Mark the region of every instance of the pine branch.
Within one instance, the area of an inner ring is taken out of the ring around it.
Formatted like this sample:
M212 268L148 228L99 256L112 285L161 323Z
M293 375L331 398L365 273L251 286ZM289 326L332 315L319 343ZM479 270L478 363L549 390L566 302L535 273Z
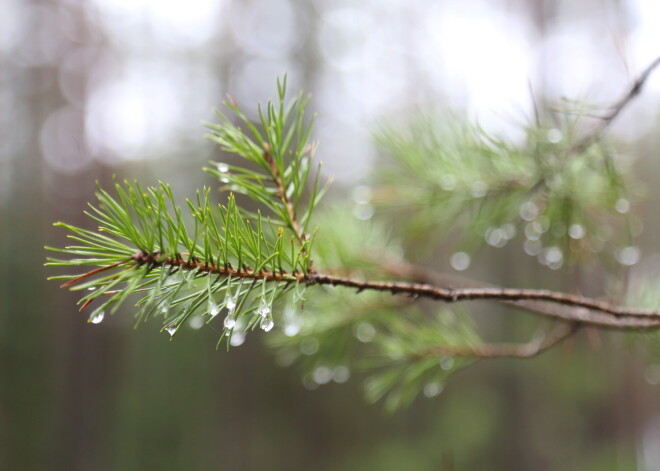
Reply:
M308 143L313 125L304 118L308 99L301 94L285 102L286 79L278 82L278 101L259 108L259 124L251 122L231 98L225 105L234 113L239 125L218 111L221 124L208 124L211 139L222 149L251 163L248 167L218 162L204 170L217 178L230 193L224 206L212 202L206 188L187 201L187 214L178 206L168 184L144 189L137 183L115 184L116 197L99 187L97 204L86 213L99 227L95 232L62 223L75 245L48 249L74 257L69 259L49 258L49 266L90 266L84 273L52 277L63 281L62 287L85 292L79 302L81 311L96 303L89 322L99 323L107 308L113 314L130 295L136 298L138 323L157 316L163 317L163 330L174 336L184 322L195 314L209 324L224 310L226 315L218 345L259 325L265 332L274 328L273 303L293 293L293 303L303 299L306 288L329 286L433 300L448 304L482 300L509 304L563 322L542 336L524 344L484 344L469 321L448 325L441 315L433 322L420 311L413 315L398 302L383 315L384 336L374 341L383 352L385 371L368 384L369 396L375 400L388 394L388 405L410 402L424 380L436 385L450 374L469 365L472 359L505 357L530 358L550 349L586 325L622 330L650 330L660 327L660 311L618 305L595 298L548 290L503 288L443 275L403 262L377 257L375 276L342 276L312 266L312 247L317 233L308 229L315 209L329 186L320 184L320 167L312 165L316 145ZM401 166L391 169L387 187L375 197L386 198L401 210L419 206L420 226L466 220L469 231L498 248L515 236L517 223L524 224L528 240L564 246L576 253L593 250L604 220L619 222L627 211L615 210L611 200L620 202L628 185L606 151L600 153L591 147L637 94L660 62L660 58L650 65L593 132L575 144L536 140L538 156L487 135L481 128L469 128L453 143L440 138L430 123L424 122L418 136L398 138L394 131L387 138ZM322 336L331 331L345 336L361 319L354 317L317 326ZM246 195L259 205L257 212L249 212L236 204L234 193ZM546 235L552 217L565 226L561 235ZM438 356L458 359L456 365L437 371ZM463 234L468 246L483 243ZM371 343L376 330L371 333L358 340ZM587 228L594 228L593 241L586 238ZM360 231L347 243L357 245ZM363 258L364 246L352 248ZM574 152L573 159L556 158Z

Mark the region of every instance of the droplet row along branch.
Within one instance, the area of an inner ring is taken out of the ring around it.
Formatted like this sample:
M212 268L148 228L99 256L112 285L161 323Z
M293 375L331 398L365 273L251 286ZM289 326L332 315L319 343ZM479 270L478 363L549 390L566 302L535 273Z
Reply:
M532 308L521 306L539 314L572 322L619 329L646 329L660 327L660 312L619 306L587 297L546 290L498 288L461 288L457 289L445 288L419 283L380 281L364 281L330 274L316 273L296 273L264 271L256 272L248 267L235 268L228 264L221 266L207 263L190 256L188 261L179 255L173 257L163 256L159 253L150 254L139 250L128 260L112 265L107 268L116 268L132 261L138 266L147 265L151 267L167 266L185 270L193 270L240 279L263 280L267 282L302 283L308 286L320 285L341 286L355 289L359 292L366 290L389 292L394 295L407 295L415 298L420 297L451 303L474 300L492 300L516 303L523 303L531 301L552 305L568 306L573 309ZM91 275L105 270L100 268L67 282L62 286L70 286Z

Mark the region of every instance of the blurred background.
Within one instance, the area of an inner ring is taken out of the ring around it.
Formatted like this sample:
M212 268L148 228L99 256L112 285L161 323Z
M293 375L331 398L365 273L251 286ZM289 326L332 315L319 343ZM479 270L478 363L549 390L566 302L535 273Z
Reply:
M199 169L216 154L201 125L229 92L247 111L275 94L275 76L287 73L291 92L303 89L313 94L311 109L318 112L316 135L326 174L335 177L334 195L354 189L379 162L370 133L382 118L404 116L415 108L461 109L491 130L515 137L517 125L533 117L533 99L554 101L566 96L604 105L617 101L638 73L660 54L660 3L654 0L466 0L460 1L406 0L0 0L0 449L0 470L354 469L501 469L660 470L660 397L658 368L609 343L573 344L527 362L504 360L482 363L456 376L438 398L417 401L411 408L388 417L378 406L366 406L357 379L308 391L294 368L279 368L256 334L230 353L214 350L218 333L206 328L170 340L155 323L133 330L129 311L94 326L75 307L77 296L46 280L44 245L62 246L66 239L50 225L59 220L90 228L81 211L93 200L96 180L107 185L113 175L152 184L163 179L182 197L213 181ZM636 169L648 186L649 203L643 209L647 229L639 241L645 255L653 254L660 190L659 133L660 73L611 129L636 159ZM494 274L503 258L491 259Z

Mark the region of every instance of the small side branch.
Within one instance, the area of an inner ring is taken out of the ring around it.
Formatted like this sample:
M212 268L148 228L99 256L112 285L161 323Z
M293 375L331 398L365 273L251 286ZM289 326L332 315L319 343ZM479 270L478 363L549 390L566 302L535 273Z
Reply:
M558 326L541 336L527 343L519 344L487 344L476 347L463 347L443 346L435 347L415 356L418 357L441 356L451 356L481 358L529 358L534 357L558 344L569 337L575 334L579 328L579 324L573 323L571 324L563 324Z
M273 181L277 190L277 195L284 205L291 223L291 228L298 238L300 242L304 242L306 238L305 234L297 220L294 208L286 193L286 189L283 182L282 177L275 161L270 153L270 149L268 148L268 144L265 144L264 159L268 163Z
M610 108L612 110L607 114L600 117L600 122L592 132L581 140L571 148L572 151L579 152L585 149L599 138L602 134L631 102L639 95L646 82L655 69L660 66L660 57L658 57L645 69L633 83L623 97Z

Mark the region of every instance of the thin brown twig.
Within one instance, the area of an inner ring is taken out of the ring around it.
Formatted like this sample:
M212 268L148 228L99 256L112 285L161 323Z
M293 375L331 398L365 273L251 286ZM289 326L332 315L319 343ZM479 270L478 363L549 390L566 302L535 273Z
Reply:
M294 208L286 193L286 190L284 186L280 172L275 161L270 153L270 150L268 144L264 144L265 149L263 155L270 168L271 175L276 186L278 199L279 197L286 209L291 223L292 229L301 243L305 241L306 235L298 222L296 217Z
M632 84L623 97L612 106L610 108L611 111L605 115L600 117L600 122L591 133L586 136L569 149L572 152L579 152L584 150L601 136L601 135L633 100L633 99L639 95L645 83L653 72L660 64L660 57L658 57L644 70Z
M603 328L622 329L643 329L660 327L660 319L614 316L585 308L528 299L515 301L507 300L499 300L499 302L525 310L531 313L566 321L582 322ZM382 270L391 275L421 283L434 285L449 288L501 288L494 285L470 279L456 275L436 272L428 268L412 264L402 260L392 260L382 256L374 256L374 261L378 263Z
M433 356L440 356L444 355L448 356L482 358L531 358L555 346L564 340L576 333L579 328L579 324L575 323L569 324L562 324L527 343L517 344L506 343L496 344L486 344L474 347L466 346L436 346L415 355L415 358L427 358Z

